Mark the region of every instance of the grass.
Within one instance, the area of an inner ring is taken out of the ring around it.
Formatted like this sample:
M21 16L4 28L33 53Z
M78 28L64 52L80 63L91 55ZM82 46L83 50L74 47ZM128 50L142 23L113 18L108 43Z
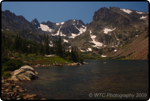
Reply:
M70 63L73 61L69 61L62 58L58 56L50 57L37 56L36 58L35 56L33 63L32 61L32 65L41 64L54 64L52 63L63 64Z
M32 54L24 55L26 54L21 54L21 58L24 62L25 61L29 63L32 62L31 66L32 65L41 64L45 65L43 64L47 65L45 64L51 64L55 63L60 64L72 63L74 61L67 60L58 56L48 57L40 55ZM19 55L19 53L17 52L11 54L15 55L13 56L20 58Z
M11 75L10 71L7 71L3 73L4 80L5 79L6 79L10 77L11 77Z

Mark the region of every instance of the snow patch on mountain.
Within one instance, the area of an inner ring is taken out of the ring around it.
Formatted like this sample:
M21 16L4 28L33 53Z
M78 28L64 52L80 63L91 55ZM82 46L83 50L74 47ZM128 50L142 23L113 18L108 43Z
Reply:
M87 51L83 50L80 49L81 52L85 52Z
M76 26L74 25L76 28L77 29L79 30L79 33L77 34L83 34L81 33L85 32L87 27L82 25L82 27L81 28L77 28Z
M92 31L90 31L90 34L92 41L89 42L96 44L91 46L96 47L97 47L97 48L102 46L103 44L101 42L97 42L96 39L95 41L96 35L92 35L92 33L91 35Z
M108 57L105 55L101 55L101 57Z
M129 14L133 12L132 11L128 9L119 9L123 11L124 11L124 12Z
M136 13L140 14L144 14L144 12L142 12L136 11Z
M81 49L81 48L78 47L78 49L82 52L86 52L86 51Z
M77 34L72 33L71 36L67 37L70 38L74 38L79 35Z
M61 32L60 31L60 36L67 36Z
M51 35L54 36L59 36L60 32L60 28L63 26L60 26L60 27L57 32L57 33Z
M115 52L117 52L116 48L114 51Z
M77 34L72 33L71 36L67 37L70 38L74 38L80 35L84 32L85 32L87 27L85 26L80 27L82 28L77 28L75 25L76 24L73 24L76 28L77 29L79 30L79 33Z
M62 25L66 22L59 22L61 23L56 23L56 25Z
M88 48L87 51L92 51L92 48Z
M103 30L105 34L109 34L107 33L110 32L116 29L117 28L112 29L106 28Z
M56 25L60 25L60 23L56 23Z
M46 31L52 32L51 31L53 30L46 25L42 24L39 25L41 26L37 28L41 28L41 30Z
M64 39L63 38L64 42L68 43L68 40Z
M140 17L140 19L145 19L146 17L147 16L144 16Z
M64 24L66 22L62 22L59 24Z
M49 46L52 47L53 47L53 45L52 41L50 41Z

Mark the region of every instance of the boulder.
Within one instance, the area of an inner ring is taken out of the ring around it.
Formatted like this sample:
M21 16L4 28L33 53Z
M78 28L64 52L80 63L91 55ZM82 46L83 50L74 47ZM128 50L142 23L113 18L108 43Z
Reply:
M21 81L28 81L32 80L23 73L18 75L17 74L17 78Z
M33 79L37 78L37 75L31 71L27 71L26 70L25 75L31 79Z
M29 81L33 79L36 79L38 76L37 77L38 73L34 70L35 69L30 66L26 65L19 68L20 69L15 70L10 80L17 81Z
M29 70L34 71L34 70L31 66L27 65L20 67L20 69L27 70Z
M12 75L10 80L16 81L20 81L19 80L15 75Z

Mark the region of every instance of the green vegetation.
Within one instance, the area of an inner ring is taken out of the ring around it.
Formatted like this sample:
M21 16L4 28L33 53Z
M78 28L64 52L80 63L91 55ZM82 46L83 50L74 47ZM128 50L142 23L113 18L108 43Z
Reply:
M12 71L19 68L23 65L26 65L24 63L16 59L10 59L7 57L2 57L1 63L2 65L2 70L3 72L8 71Z
M5 79L11 77L11 75L10 71L7 71L3 73L4 80Z
M15 70L19 68L23 65L25 65L25 64L18 60L12 59L10 59L10 60L4 63L3 62L4 67L3 70L6 71L10 70L11 71Z
M76 62L83 63L83 58L79 54L77 47L72 47L71 52L65 50L63 46L62 45L62 41L60 35L58 38L54 43L54 47L49 47L49 41L50 43L49 36L44 34L43 39L41 37L40 43L38 43L34 41L28 40L20 37L18 33L10 35L6 32L2 32L2 36L1 51L2 59L1 57L2 70L2 74L4 78L7 78L11 76L10 71L13 71L17 69L26 64L34 65L34 66L38 64L43 65L48 65L59 64L64 65L69 63ZM44 55L51 55L49 54L53 55L54 56L50 57Z
M66 65L64 64L68 63L72 63L72 61L66 60L58 56L51 57L37 56L36 58L35 56L33 63L32 61L32 65L40 64L43 65L53 65L53 63L58 64Z
M24 63L20 61L15 59L11 59L7 57L2 57L1 59L2 69L1 67L3 77L6 78L10 77L11 76L10 71L13 71L19 68L23 65L26 65Z
M62 41L60 36L59 35L58 39L53 42L54 43L54 47L49 47L50 42L49 37L49 36L44 34L43 37L42 39L41 37L40 43L34 42L36 41L31 41L20 37L19 34L14 35L13 38L9 36L5 33L2 33L2 56L5 56L9 55L10 57L10 52L11 53L15 53L17 56L18 57L25 60L29 60L25 57L29 55L27 54L33 54L45 56L43 55L48 54L55 54L60 57L64 59L66 59L70 61L77 62L81 62L82 64L82 60L78 55L78 51L74 51L74 49L73 47L71 53L67 51L66 52L63 46L62 48ZM15 54L11 54L13 57L14 55ZM26 33L24 32L19 32L22 33Z

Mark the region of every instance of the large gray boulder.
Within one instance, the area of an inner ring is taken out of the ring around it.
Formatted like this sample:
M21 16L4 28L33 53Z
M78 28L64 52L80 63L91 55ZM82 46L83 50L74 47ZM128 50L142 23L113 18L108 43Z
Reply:
M30 81L30 80L38 78L37 74L38 76L38 73L34 70L35 69L30 66L26 65L19 68L20 69L15 70L10 80L17 81Z

